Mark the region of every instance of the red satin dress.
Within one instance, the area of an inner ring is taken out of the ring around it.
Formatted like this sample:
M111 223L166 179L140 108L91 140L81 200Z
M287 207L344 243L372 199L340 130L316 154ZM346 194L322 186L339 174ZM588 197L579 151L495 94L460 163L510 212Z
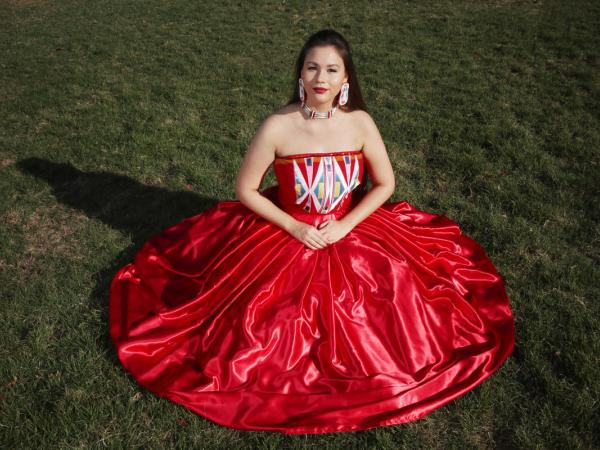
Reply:
M511 353L514 343L514 323L503 280L482 248L447 217L418 210L405 201L384 203L340 240L322 249L310 250L284 230L262 218L237 201L224 201L167 229L147 241L131 263L118 270L110 291L110 333L122 364L138 383L157 395L169 399L218 424L242 430L269 430L290 434L352 431L413 421L467 392L492 374ZM361 184L364 167L362 150L328 153L310 153L277 158L273 165L278 184L262 193L296 219L315 225L327 220L341 218L360 201L353 191Z

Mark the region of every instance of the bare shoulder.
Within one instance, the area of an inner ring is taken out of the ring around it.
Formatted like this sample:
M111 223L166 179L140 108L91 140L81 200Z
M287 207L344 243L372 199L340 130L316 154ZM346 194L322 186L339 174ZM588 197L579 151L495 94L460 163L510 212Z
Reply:
M269 114L260 124L249 146L248 152L252 155L260 154L262 157L271 159L275 157L276 151L280 144L285 138L286 132L289 128L289 122L288 117L292 108L285 106Z
M377 126L372 118L369 113L363 110L356 110L351 112L355 125L363 132L365 136L369 134L373 133L373 131L377 130Z
M295 102L291 104L285 105L281 107L273 113L273 115L286 116L293 113L298 111L298 106Z
M267 116L262 122L257 131L257 135L263 136L263 139L267 139L271 141L275 141L279 132L280 132L282 125L282 116L275 112Z
M363 110L355 110L347 114L350 119L351 127L355 130L363 144L363 148L365 151L380 139L379 131L377 126L368 112Z
M273 112L266 118L260 128L264 128L264 133L268 134L271 141L277 147L279 147L281 143L286 141L297 126L298 117L299 115L297 105L293 104L289 105L286 105Z
M356 126L359 128L363 138L363 153L367 161L367 168L369 175L375 184L382 185L386 185L390 191L390 195L393 193L395 184L394 175L388 153L378 128L375 122L368 112L361 110L356 110Z
M265 119L263 123L265 127L269 129L272 133L281 134L285 134L285 130L289 127L294 116L297 111L296 105L286 105L280 108L272 113Z

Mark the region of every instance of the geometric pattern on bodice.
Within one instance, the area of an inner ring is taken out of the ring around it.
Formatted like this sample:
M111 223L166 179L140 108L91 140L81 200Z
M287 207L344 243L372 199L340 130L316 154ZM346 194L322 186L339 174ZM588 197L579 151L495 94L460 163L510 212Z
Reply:
M327 213L331 211L360 184L359 174L360 164L359 159L362 155L347 155L311 156L294 159L293 163L296 198L296 204L302 205L303 210L307 212Z

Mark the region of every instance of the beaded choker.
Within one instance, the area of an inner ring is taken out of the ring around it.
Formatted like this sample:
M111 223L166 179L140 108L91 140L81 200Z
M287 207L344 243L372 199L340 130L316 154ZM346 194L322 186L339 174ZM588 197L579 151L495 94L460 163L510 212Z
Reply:
M337 105L332 109L326 112L321 112L314 110L308 106L305 102L302 102L302 108L307 115L312 119L322 119L331 118L337 109Z

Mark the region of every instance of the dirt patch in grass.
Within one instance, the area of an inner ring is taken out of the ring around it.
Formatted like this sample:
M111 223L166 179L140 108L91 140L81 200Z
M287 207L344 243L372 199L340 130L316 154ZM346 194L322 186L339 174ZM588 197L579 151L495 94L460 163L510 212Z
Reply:
M5 225L14 230L15 234L22 234L21 253L14 258L14 266L23 278L27 279L37 274L46 273L57 266L56 262L48 265L48 259L73 261L83 259L82 248L79 235L89 219L82 213L71 210L61 205L46 205L31 211L19 211L11 210L2 215L0 219Z
M0 161L0 168L4 168L13 165L15 161L14 159L3 159L1 160Z
M51 254L55 256L59 256L80 259L79 250L79 242L76 236L87 220L85 214L75 211L70 210L60 205L53 205L38 208L28 217L24 225L23 230L27 244L26 249L26 253L34 255Z

